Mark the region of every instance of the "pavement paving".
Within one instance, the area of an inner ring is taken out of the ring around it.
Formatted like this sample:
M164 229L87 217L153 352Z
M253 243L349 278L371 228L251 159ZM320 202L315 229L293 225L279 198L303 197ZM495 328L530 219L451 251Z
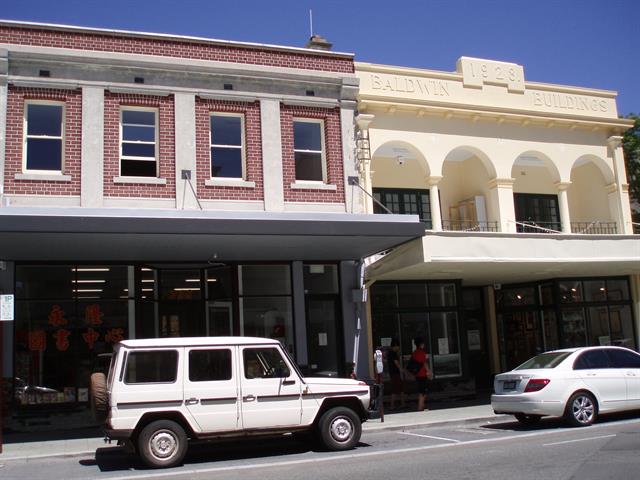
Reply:
M379 419L369 420L363 424L363 433L387 429L392 430L400 430L418 427L437 427L455 424L475 423L482 422L492 423L507 420L513 417L494 414L489 404L478 405L433 407L433 409L422 411L403 411L385 412L384 422ZM4 435L3 454L0 454L0 462L14 460L23 460L82 455L95 452L99 448L103 448L109 445L104 442L103 437L98 435L85 435L81 438L66 438L62 439L46 438L39 434L26 435Z

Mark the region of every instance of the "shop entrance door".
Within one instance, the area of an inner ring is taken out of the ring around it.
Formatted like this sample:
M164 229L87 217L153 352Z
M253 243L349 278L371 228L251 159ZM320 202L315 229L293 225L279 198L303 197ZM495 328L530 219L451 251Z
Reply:
M517 311L502 314L504 337L504 359L505 363L504 367L508 370L512 369L539 353L544 352L544 346L538 313L537 311Z
M338 376L342 373L339 363L340 337L336 327L341 324L338 312L339 302L332 296L307 296L307 310L306 314L307 320L308 354L310 368L314 374L333 377Z
M233 336L233 315L232 302L230 301L225 302L219 301L209 302L207 310L207 336Z
M159 337L179 337L202 336L206 335L205 323L203 317L203 305L201 301L181 300L160 303L159 328Z

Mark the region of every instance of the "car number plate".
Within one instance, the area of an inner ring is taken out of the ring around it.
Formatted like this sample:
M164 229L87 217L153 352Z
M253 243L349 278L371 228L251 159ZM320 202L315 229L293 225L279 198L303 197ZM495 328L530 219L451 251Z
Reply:
M515 390L516 388L516 381L504 381L503 384L503 389L506 390Z

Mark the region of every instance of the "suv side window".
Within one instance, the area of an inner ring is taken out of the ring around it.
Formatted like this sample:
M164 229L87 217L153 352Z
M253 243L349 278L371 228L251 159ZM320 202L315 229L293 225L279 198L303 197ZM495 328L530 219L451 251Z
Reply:
M243 354L245 378L249 379L262 378L279 378L290 376L290 371L280 352L275 348L245 348Z
M128 354L125 375L125 383L129 384L148 383L172 383L176 381L177 375L178 353L176 350L156 350L152 351L132 351Z
M611 349L607 349L607 353L612 363L614 368L629 368L640 369L640 355L625 350Z
M601 369L612 368L608 357L603 350L590 350L592 351L587 351L581 354L574 363L573 370L592 369Z
M224 381L232 379L232 370L231 351L228 349L216 349L214 350L191 350L189 353L189 379L191 382L212 381Z

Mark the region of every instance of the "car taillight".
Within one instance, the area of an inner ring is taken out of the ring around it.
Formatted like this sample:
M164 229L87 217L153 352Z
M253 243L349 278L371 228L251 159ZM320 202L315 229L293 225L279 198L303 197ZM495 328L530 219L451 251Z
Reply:
M525 391L525 393L530 392L536 392L541 390L545 387L550 383L550 379L530 379L526 386Z

